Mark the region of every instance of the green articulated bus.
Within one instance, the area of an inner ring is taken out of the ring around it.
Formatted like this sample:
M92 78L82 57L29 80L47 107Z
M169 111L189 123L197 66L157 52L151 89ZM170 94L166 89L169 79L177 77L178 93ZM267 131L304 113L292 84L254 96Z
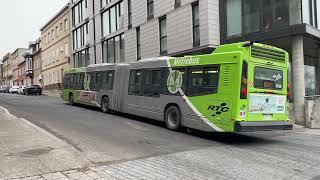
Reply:
M89 67L72 69L65 72L62 98L72 104L78 103L100 107L103 112L107 113L115 111L139 116L166 122L166 126L172 130L177 130L181 127L185 127L210 132L238 132L268 130L288 130L293 129L288 117L288 88L287 81L288 53L281 49L263 44L248 42L238 43L218 46L212 54L182 57L163 57L146 59L131 63L89 65Z

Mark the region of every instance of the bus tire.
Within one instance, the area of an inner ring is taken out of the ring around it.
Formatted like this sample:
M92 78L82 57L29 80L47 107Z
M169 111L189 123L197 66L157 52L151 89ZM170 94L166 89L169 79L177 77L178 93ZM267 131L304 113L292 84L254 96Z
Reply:
M101 111L104 113L111 113L110 107L109 104L109 98L106 96L102 98L101 103Z
M168 129L176 131L180 129L181 125L181 114L180 109L176 106L171 106L167 108L165 112L165 122Z
M69 104L72 106L74 106L75 102L74 104L74 98L72 93L70 93L69 96Z

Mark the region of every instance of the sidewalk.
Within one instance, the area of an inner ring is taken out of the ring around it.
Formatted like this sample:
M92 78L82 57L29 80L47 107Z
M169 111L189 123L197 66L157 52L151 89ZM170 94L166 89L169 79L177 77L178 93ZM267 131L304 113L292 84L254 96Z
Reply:
M7 113L6 110L0 107L0 179L8 179L12 178L34 176L34 175L50 173L51 172L64 171L76 168L83 168L92 165L86 159L82 159L79 152L71 146L52 135L33 125L26 120L17 118Z

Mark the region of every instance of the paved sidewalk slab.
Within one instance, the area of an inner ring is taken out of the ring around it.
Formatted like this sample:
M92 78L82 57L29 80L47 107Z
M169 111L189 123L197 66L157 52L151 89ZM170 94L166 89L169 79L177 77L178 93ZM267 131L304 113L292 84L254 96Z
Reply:
M91 165L87 160L81 158L80 153L75 149L61 140L22 119L17 118L7 113L4 109L0 108L0 179L3 179L32 176L52 172L63 171L76 168L82 168Z

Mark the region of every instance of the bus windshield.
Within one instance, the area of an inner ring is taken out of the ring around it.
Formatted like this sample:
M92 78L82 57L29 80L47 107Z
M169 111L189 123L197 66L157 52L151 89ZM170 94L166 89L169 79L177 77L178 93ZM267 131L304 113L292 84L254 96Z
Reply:
M256 67L254 71L255 72L254 81L254 86L255 88L264 89L277 90L281 90L283 87L283 72L282 70L278 70L260 67Z

